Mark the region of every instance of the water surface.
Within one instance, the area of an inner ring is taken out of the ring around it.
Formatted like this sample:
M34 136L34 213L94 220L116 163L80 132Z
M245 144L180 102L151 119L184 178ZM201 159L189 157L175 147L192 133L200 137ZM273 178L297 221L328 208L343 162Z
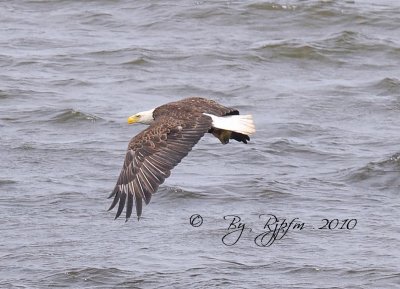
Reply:
M398 34L400 7L397 1L103 1L10 1L1 3L0 67L0 288L266 288L396 288L400 282L399 250L400 236L399 206L400 172L400 40ZM211 136L206 136L173 172L144 210L142 220L113 220L115 212L106 212L111 200L106 199L116 182L129 139L145 127L126 125L126 118L137 112L192 95L205 96L254 116L258 131L248 145L233 143L223 146ZM288 222L295 218L306 225L303 230L292 230L270 246L260 247L254 241L264 230L265 219L259 214L272 214ZM240 216L247 229L235 245L228 246L221 241L230 223L226 215ZM201 214L204 223L199 227L192 227L188 221L193 214ZM345 219L358 221L352 229L340 229ZM325 223L326 218L334 228L336 218L341 224L333 229L320 229Z

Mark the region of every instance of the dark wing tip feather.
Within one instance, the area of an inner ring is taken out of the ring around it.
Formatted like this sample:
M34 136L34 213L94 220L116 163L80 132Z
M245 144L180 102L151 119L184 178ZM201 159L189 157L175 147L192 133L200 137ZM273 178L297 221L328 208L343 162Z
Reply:
M139 219L142 213L142 198L139 196L135 196L135 201L136 211L138 219Z
M147 206L150 202L152 194L149 192L145 192L144 197L145 195L144 201L145 199L145 203Z
M115 220L116 219L121 215L121 214L124 208L126 200L126 193L123 191L120 195L120 200L117 213L116 214Z
M116 193L115 194L115 196L113 201L111 205L108 210L109 211L111 210L115 207L118 202L120 198L120 193L118 192ZM114 191L111 196L109 198L112 197L112 196L114 193Z
M108 197L108 199L109 199L116 195L119 189L117 184L114 189Z
M127 202L126 214L126 218L125 222L127 222L131 216L133 207L133 195L132 193L128 193Z

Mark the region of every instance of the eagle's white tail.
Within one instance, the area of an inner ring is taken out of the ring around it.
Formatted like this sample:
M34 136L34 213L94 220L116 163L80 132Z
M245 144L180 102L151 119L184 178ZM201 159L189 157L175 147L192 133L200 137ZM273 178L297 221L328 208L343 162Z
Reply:
M213 122L213 124L212 122L213 127L225 130L237 132L242 134L249 135L253 134L255 131L255 126L253 120L252 115L230 115L221 117L210 114L204 113L206 115L211 117Z

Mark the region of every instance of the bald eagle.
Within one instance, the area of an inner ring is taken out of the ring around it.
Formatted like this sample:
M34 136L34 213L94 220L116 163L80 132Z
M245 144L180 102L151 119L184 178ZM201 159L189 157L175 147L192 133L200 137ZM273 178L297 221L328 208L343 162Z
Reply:
M119 217L126 205L126 222L131 217L134 201L136 208L136 213L139 220L142 213L142 199L147 204L160 185L170 176L170 172L189 152L205 133L211 133L220 140L222 144L226 144L232 139L246 144L250 140L249 136L256 131L251 115L240 115L237 109L225 107L212 100L198 97L191 97L174 102L168 103L153 109L135 114L128 118L128 124L139 123L150 125L149 127L133 137L129 143L123 166L116 185L109 198L115 197L109 209L110 211L119 203L115 219Z

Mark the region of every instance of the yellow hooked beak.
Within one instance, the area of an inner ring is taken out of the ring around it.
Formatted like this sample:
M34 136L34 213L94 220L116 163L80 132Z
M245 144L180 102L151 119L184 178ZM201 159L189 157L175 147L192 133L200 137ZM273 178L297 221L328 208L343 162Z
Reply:
M129 117L127 121L129 125L130 124L133 124L138 122L140 118L138 115L133 115Z

